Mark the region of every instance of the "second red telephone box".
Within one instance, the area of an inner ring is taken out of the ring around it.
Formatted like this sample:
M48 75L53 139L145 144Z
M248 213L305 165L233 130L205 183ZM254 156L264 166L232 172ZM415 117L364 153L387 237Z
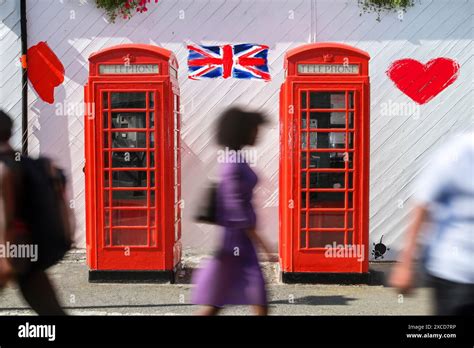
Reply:
M366 52L346 45L334 43L316 43L296 48L287 52L285 61L286 77L280 92L280 116L281 132L279 213L280 217L280 262L283 281L315 280L320 281L364 281L368 279L368 213L369 191L369 81L368 66L369 56Z
M89 281L127 280L136 281L151 281L165 278L172 281L174 271L181 258L180 165L180 124L179 91L177 77L178 63L172 52L156 46L139 44L114 46L90 55L90 69L88 82L85 88L86 113L85 118L86 233L87 241L87 259L90 270Z

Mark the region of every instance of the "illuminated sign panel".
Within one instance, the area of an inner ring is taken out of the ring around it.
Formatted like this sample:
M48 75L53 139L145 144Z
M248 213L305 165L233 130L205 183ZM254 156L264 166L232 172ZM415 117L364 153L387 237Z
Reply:
M99 66L99 73L102 74L159 74L159 69L158 64L104 64Z
M355 64L298 64L298 73L301 74L359 74L359 65Z

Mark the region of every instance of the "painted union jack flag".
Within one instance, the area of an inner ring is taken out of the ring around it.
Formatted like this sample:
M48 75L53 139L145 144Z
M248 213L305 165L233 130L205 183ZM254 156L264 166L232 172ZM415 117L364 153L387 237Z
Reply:
M261 79L266 81L270 80L267 57L268 53L268 46L252 44L238 44L234 45L226 44L228 45L215 46L188 45L189 54L188 59L189 72L188 77L194 80L205 78L217 78L221 77L225 79L232 77L240 79Z

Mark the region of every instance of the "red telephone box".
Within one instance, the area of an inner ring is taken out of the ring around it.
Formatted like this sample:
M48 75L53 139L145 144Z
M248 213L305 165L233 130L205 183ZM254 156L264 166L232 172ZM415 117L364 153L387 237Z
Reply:
M85 149L87 262L90 268L89 281L125 280L142 281L173 280L174 271L181 258L180 161L180 100L177 76L178 63L172 52L156 46L139 44L135 45L126 44L107 48L89 56L90 67L88 83L85 87Z
M286 81L281 85L280 98L281 139L279 212L280 216L280 263L283 281L364 282L368 280L368 212L369 190L369 85L368 62L370 58L366 52L346 45L333 43L318 43L305 45L288 51L285 59Z

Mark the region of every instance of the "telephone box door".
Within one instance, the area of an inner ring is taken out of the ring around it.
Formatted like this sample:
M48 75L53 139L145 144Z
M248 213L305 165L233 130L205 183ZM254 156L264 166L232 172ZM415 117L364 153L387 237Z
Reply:
M363 105L364 98L362 85L354 84L339 84L307 83L296 84L294 88L295 108L295 119L297 132L296 143L298 147L295 178L297 191L296 208L293 229L293 260L295 269L316 272L363 272L365 253L363 246L367 244L359 214L362 202L360 188L362 157Z
M111 270L158 269L164 265L163 225L161 217L162 169L163 149L161 145L161 116L163 112L163 87L161 83L147 84L124 84L115 84L96 84L96 111L95 116L99 118L95 124L97 170L96 174L97 186L97 225L98 265L100 269Z

